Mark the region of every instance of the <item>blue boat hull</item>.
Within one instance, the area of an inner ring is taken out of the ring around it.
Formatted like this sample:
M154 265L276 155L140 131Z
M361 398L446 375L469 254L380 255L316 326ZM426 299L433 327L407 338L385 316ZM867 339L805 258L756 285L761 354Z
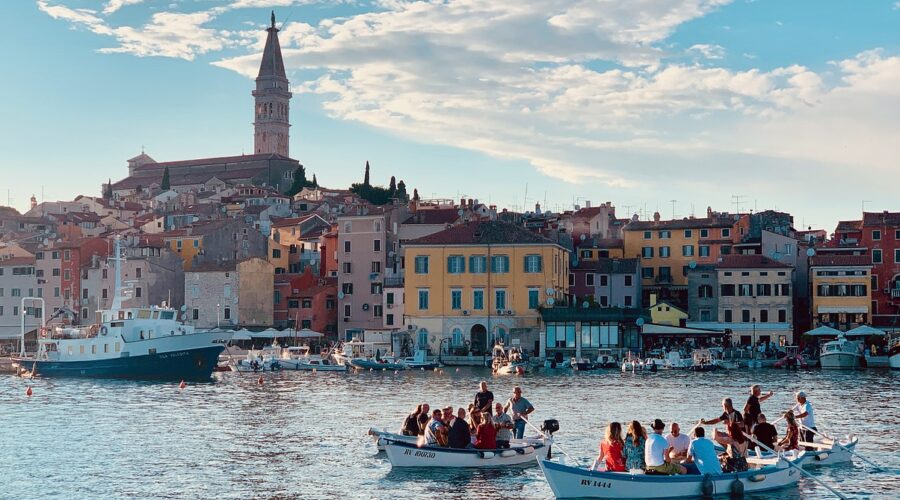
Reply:
M46 377L109 378L122 379L149 380L208 380L217 364L219 355L225 347L221 345L148 355L97 360L65 362L53 361L37 361L30 359L14 359L24 370L32 370L35 376Z

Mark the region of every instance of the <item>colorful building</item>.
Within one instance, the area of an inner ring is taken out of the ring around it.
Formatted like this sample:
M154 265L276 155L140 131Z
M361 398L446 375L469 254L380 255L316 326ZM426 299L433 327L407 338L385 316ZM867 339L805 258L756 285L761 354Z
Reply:
M871 314L870 323L877 326L900 328L900 212L884 212L864 213L860 229L860 246L870 249L872 267L871 274Z
M782 345L793 344L793 267L764 256L763 255L732 255L724 257L716 266L718 286L718 328L731 331L731 340L733 344L748 345L755 345L759 342L776 342Z
M601 307L615 307L628 308L639 307L641 302L640 262L638 259L603 258L595 259L578 260L576 265L571 266L568 281L569 287L568 292L576 304L580 304L586 300L597 304Z
M405 311L409 328L415 335L414 339L417 346L430 349L432 353L465 347L475 355L486 354L496 340L520 345L530 350L533 344L537 348L541 329L539 309L565 302L570 252L556 242L516 225L495 221L477 221L460 225L405 243L406 274L404 291L406 299Z
M852 249L819 249L816 255L810 257L810 274L812 293L812 313L814 326L826 325L846 331L857 326L868 324L871 320L871 285L872 257L866 249L856 248Z

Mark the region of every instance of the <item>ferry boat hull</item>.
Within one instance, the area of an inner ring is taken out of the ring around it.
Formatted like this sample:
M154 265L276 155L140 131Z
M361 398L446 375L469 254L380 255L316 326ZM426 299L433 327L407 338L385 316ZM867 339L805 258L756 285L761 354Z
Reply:
M209 380L218 362L218 357L224 348L223 344L204 347L172 351L163 353L79 361L61 361L39 360L28 358L13 358L14 362L19 365L20 369L31 371L35 376L44 377L107 378L124 379L147 380Z
M855 369L861 367L861 360L862 356L854 353L842 352L834 352L832 353L823 353L820 357L820 364L822 369Z

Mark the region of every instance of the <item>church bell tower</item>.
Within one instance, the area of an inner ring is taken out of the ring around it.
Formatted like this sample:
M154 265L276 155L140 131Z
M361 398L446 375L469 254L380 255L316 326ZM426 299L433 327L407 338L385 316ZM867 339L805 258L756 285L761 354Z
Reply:
M277 34L279 30L275 24L274 10L271 16L271 26L266 30L268 34L262 60L256 82L256 88L252 93L255 100L254 141L254 154L276 154L289 157L289 101L292 96L286 75L280 46Z

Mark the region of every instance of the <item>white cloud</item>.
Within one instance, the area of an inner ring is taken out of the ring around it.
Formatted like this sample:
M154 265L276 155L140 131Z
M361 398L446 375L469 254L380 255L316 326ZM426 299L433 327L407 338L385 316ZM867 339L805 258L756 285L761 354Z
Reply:
M143 2L145 0L109 0L104 7L103 13L108 15L115 12L121 9L122 7L130 5L135 5Z
M695 44L687 49L688 52L698 54L707 59L723 59L725 55L725 48L719 45L713 44Z

